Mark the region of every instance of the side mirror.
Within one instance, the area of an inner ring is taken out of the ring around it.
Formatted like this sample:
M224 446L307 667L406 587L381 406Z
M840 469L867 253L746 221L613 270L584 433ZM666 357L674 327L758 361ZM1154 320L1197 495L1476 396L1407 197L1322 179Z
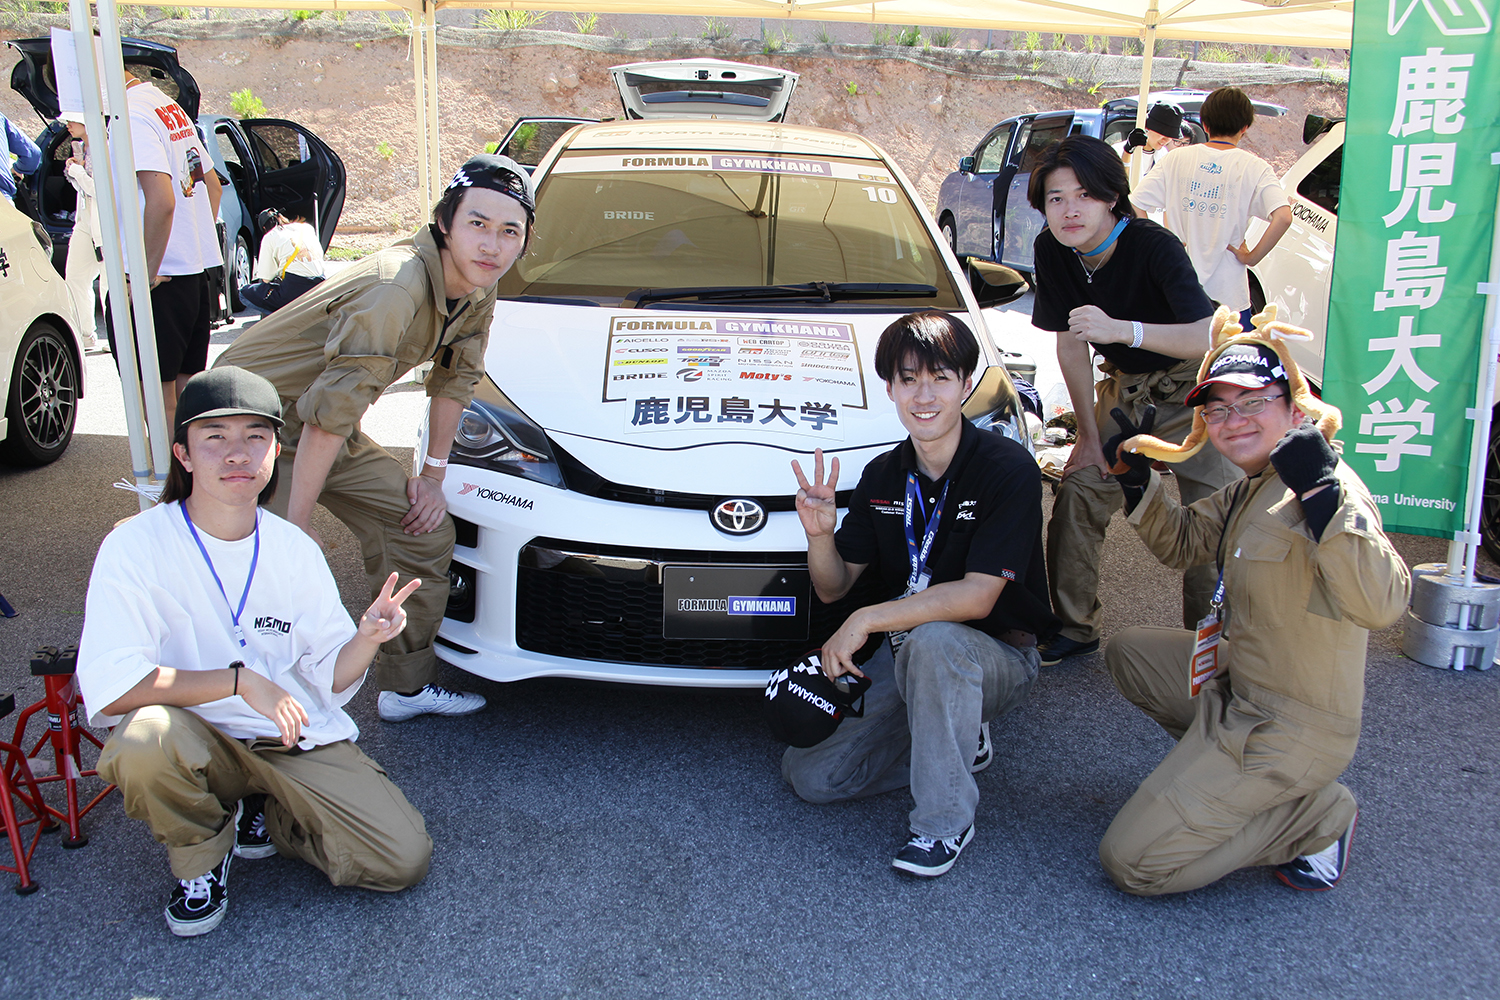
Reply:
M1027 280L1019 271L993 261L970 257L964 259L963 263L973 292L979 305L984 308L1002 305L1021 297L1029 288Z
M958 169L961 173L971 174L975 172L975 159L972 155L968 155L961 158L959 162Z

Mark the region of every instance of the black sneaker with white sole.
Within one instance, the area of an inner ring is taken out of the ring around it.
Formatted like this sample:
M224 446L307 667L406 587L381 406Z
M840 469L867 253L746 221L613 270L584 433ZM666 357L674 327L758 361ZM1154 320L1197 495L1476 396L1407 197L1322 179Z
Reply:
M991 739L991 731L990 722L982 723L976 755L971 765L971 773L979 773L988 767L993 759L993 745Z
M975 827L971 824L960 835L948 838L932 838L914 834L891 862L894 868L919 876L930 877L940 876L950 869L963 849L972 841Z
M1312 855L1299 856L1290 862L1276 866L1275 875L1284 884L1301 891L1326 891L1332 889L1340 879L1347 866L1350 848L1358 817L1357 811L1355 817L1341 837L1327 848Z
M227 910L227 878L233 855L232 850L210 871L197 878L179 881L164 912L167 924L174 935L181 937L197 936L210 932L221 923Z
M244 859L261 859L277 854L277 849L271 840L265 824L265 807L266 797L263 793L247 796L237 804L234 820L236 832L233 854Z

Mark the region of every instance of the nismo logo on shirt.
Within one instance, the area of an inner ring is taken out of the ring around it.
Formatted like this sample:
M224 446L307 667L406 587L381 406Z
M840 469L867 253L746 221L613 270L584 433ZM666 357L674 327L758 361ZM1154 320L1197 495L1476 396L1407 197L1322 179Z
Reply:
M284 635L289 634L292 623L268 616L254 618L253 627L256 632L263 635Z

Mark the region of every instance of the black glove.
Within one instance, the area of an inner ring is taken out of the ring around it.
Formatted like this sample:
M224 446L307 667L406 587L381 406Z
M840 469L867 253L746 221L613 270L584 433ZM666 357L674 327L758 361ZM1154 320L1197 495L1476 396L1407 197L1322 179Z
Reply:
M1127 135L1124 146L1124 152L1128 154L1134 151L1135 149L1146 145L1148 141L1148 137L1144 129L1139 128L1135 128Z
M1338 482L1335 475L1338 457L1316 426L1305 424L1287 433L1270 453L1270 461L1284 483L1299 496L1321 486Z
M1149 434L1153 428L1156 412L1155 405L1149 405L1144 409L1139 427L1133 425L1121 408L1112 408L1111 415L1122 431L1108 439L1103 447L1104 459L1112 465L1111 473L1121 485L1128 488L1142 488L1148 483L1152 459L1143 454L1120 451L1120 447L1124 441L1139 434ZM1115 471L1122 463L1128 467L1125 471Z

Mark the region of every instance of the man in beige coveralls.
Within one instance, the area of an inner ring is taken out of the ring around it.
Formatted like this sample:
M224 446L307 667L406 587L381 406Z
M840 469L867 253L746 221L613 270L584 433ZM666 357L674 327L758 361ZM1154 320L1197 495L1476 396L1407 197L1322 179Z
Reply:
M315 538L310 522L313 505L319 502L348 526L360 543L373 595L392 571L421 578L423 584L407 603L408 627L383 647L376 666L380 718L394 723L423 714L464 715L484 707L482 695L439 688L433 643L446 607L455 534L441 488L448 456L461 416L482 373L498 281L525 249L535 214L529 176L508 158L483 153L470 159L445 189L428 227L330 278L243 334L215 363L241 366L272 380L285 404L280 466L285 482L274 509ZM430 400L427 453L417 475L362 433L358 424L366 408L405 373L429 360L434 364L424 384Z
M1205 378L1188 396L1217 451L1242 469L1247 477L1186 508L1167 496L1149 458L1122 448L1129 472L1118 473L1130 522L1157 559L1174 568L1218 563L1225 641L1216 647L1217 669L1193 698L1189 663L1195 660L1195 632L1153 627L1129 628L1110 641L1105 658L1118 689L1180 742L1116 815L1100 846L1101 861L1119 888L1145 896L1192 890L1242 867L1271 865L1285 884L1308 891L1330 890L1344 872L1358 811L1353 794L1336 780L1352 758L1359 736L1368 630L1393 624L1407 606L1410 573L1381 530L1380 515L1364 485L1290 398L1289 384L1305 386L1289 357L1261 341L1242 338L1209 354ZM1104 449L1111 458L1135 430L1129 426ZM1317 402L1298 397L1311 410Z

